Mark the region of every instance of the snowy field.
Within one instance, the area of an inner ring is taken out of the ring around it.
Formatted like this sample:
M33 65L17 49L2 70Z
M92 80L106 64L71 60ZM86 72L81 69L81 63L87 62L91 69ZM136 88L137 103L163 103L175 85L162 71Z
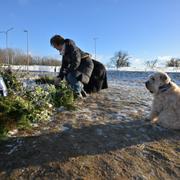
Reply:
M128 84L130 83L134 85L140 85L142 86L147 79L149 75L155 71L161 71L166 72L169 74L173 81L174 81L178 84L180 84L180 68L169 67L169 68L162 67L151 69L147 68L129 67L125 67L118 69L118 70L107 68L108 74L108 79L110 84L114 84L115 85L121 83ZM50 74L55 76L60 70L60 67L56 66L40 66L36 65L30 66L16 66L14 65L10 67L15 70L26 71L27 71L27 69L31 72L33 72L39 74Z
M180 68L172 67L158 67L151 69L152 68L140 67L121 67L123 68L119 68L118 71L136 72L151 72L156 71L173 72L180 72ZM24 65L11 65L11 68L15 70L18 70L27 71L28 68L30 70L28 71L37 72L35 71L48 72L55 72L53 71L59 72L60 68L59 66L46 66L32 65L28 66ZM116 71L116 69L112 68L106 68L107 70L112 71Z
M149 75L153 73L153 71L144 72L136 71L122 71L108 70L108 80L111 85L117 85L119 84L123 85L136 86L144 86L144 82L147 81ZM169 72L168 74L174 82L180 85L180 73L174 72Z

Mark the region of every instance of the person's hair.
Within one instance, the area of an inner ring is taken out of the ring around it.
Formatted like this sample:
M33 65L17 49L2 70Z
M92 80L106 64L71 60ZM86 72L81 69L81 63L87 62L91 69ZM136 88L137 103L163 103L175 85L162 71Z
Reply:
M52 46L57 45L57 46L65 44L64 43L64 38L62 36L58 35L54 35L50 40L51 47Z

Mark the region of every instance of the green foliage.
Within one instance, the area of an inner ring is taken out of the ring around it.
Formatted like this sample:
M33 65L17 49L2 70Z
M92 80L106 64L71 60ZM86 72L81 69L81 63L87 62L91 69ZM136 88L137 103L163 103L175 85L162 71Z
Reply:
M25 100L18 96L17 97L13 96L9 96L7 97L0 97L0 138L2 135L2 137L6 135L8 131L14 128L19 124L21 124L21 128L24 124L24 128L29 126L30 122L29 123L28 119L26 124L21 123L26 119L27 119L29 112L28 106Z
M53 107L51 103L50 105L50 95L47 88L47 90L45 90L41 87L36 87L32 90L27 90L24 96L27 101L30 102L29 105L30 112L31 112L28 117L31 122L35 122L39 121L48 120L52 114Z
M8 88L9 95L6 97L0 97L0 138L5 136L9 130L15 128L22 129L26 129L30 128L31 124L32 123L36 122L49 120L52 115L54 110L59 107L63 106L70 109L74 108L74 100L73 91L69 87L66 82L62 81L58 86L53 85L53 79L50 80L50 77L45 77L46 81L38 80L35 82L42 82L35 86L24 88L21 83L16 76L16 75L11 72L4 71L0 73L3 77Z
M70 89L66 82L62 81L61 82L58 86L54 87L56 86L53 86L53 85L49 87L50 96L51 102L55 107L65 106L66 107L71 107L72 104L73 106L74 98L73 91Z
M17 92L22 91L22 83L19 81L18 80L15 73L12 73L11 69L10 68L6 69L0 70L0 74L3 78L8 89L8 93L12 94L13 93Z
M54 83L55 84L54 78L50 76L45 76L38 79L36 79L36 83L41 84L48 84L48 91L50 95L50 103L51 103L56 107L64 106L71 109L72 107L73 109L74 98L74 96L73 92L67 83L68 82L62 81L57 85L55 87Z
M8 117L17 121L20 120L21 120L21 118L29 113L28 104L24 99L19 96L15 97L16 96L10 96L6 97L1 97L0 100L0 113L2 113Z

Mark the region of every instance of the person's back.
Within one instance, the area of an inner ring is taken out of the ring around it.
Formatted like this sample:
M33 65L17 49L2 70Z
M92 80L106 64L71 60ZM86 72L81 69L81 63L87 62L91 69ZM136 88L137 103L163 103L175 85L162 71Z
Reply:
M107 89L108 88L107 75L107 74L105 66L101 63L93 59L94 68L90 79L89 83L84 86L84 89L87 93L98 92L103 89Z

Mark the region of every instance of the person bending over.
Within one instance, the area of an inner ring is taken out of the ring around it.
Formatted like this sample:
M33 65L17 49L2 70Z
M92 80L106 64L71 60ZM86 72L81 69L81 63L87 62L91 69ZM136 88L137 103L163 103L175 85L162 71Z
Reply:
M86 96L86 92L84 90L84 84L88 84L93 71L94 65L92 60L90 54L87 53L82 51L81 49L77 47L74 41L70 39L64 39L62 36L58 35L54 35L50 40L50 44L61 53L59 54L62 55L62 65L58 77L57 75L58 80L62 80L65 78L70 85L74 92L78 97Z

